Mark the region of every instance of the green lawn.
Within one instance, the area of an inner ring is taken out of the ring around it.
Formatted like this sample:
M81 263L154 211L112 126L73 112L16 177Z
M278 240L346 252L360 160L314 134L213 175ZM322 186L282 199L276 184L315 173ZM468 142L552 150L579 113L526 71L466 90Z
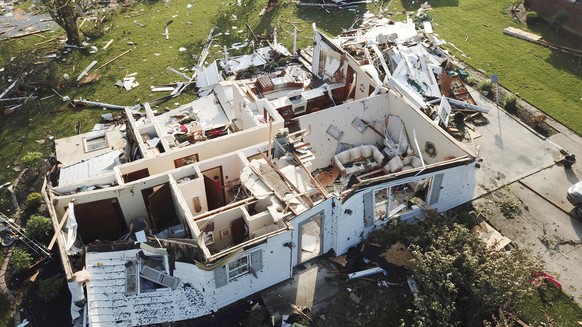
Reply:
M526 29L526 26L515 22L505 12L511 0L491 1L465 0L461 1L449 0L436 0L429 2L434 8L433 21L436 33L443 39L453 44L465 53L467 57L461 56L460 52L448 46L458 58L476 68L485 71L487 75L498 74L501 84L563 124L582 136L582 68L578 57L559 52L502 34L503 28L510 26ZM560 37L551 36L552 30L541 27L535 29L543 31L547 39L561 40ZM577 38L579 47L582 43L582 39ZM402 0L406 4L410 4L408 0ZM415 3L414 8L419 6Z
M537 288L533 295L525 301L521 308L521 319L532 326L577 326L582 319L582 309L568 296L563 293L556 287L550 283L547 283Z

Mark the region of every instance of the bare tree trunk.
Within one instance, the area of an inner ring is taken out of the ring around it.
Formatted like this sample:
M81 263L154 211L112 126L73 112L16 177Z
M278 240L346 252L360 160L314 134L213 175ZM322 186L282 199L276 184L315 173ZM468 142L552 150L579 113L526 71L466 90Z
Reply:
M77 22L78 17L75 8L75 4L70 0L41 0L43 4L47 7L50 15L57 24L63 28L67 35L67 43L71 45L81 45Z

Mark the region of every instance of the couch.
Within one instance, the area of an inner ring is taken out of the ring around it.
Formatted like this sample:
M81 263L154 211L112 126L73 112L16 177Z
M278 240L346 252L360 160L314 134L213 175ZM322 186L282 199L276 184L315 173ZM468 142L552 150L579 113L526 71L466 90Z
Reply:
M361 145L339 153L334 156L334 164L339 169L341 176L344 176L364 172L375 169L381 166L384 157L380 150L374 145Z

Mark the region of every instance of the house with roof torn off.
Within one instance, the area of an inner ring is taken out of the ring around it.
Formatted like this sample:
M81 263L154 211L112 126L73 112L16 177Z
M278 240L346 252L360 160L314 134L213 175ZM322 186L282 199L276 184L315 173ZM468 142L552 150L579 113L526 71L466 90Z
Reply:
M422 110L432 97L441 98L430 69L432 64L424 50L404 51L388 62L370 59L384 57L385 43L397 40L399 35L378 34L365 40L373 51L363 50L364 61L351 53L349 42L337 42L320 33L314 26L314 48L286 66L247 80L225 80L216 77L216 64L206 71L204 97L159 115L146 103L141 113L125 109L126 124L119 128L104 129L55 141L57 161L42 190L57 234L58 247L72 295L71 317L80 326L141 326L191 319L213 313L225 306L292 277L294 267L330 251L342 254L380 227L396 219L405 221L422 216L425 203L441 212L473 199L477 148L456 140ZM390 82L394 69L421 77L416 88L399 80ZM430 98L409 95L420 90ZM409 59L420 52L423 60ZM384 46L370 41L384 39Z

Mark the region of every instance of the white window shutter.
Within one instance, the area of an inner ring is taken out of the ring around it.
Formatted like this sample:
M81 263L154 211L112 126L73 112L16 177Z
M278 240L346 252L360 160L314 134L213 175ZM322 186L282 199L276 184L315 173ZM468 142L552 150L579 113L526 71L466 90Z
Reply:
M214 270L215 282L216 288L219 288L226 285L228 281L227 275L226 266L223 266L219 267Z

